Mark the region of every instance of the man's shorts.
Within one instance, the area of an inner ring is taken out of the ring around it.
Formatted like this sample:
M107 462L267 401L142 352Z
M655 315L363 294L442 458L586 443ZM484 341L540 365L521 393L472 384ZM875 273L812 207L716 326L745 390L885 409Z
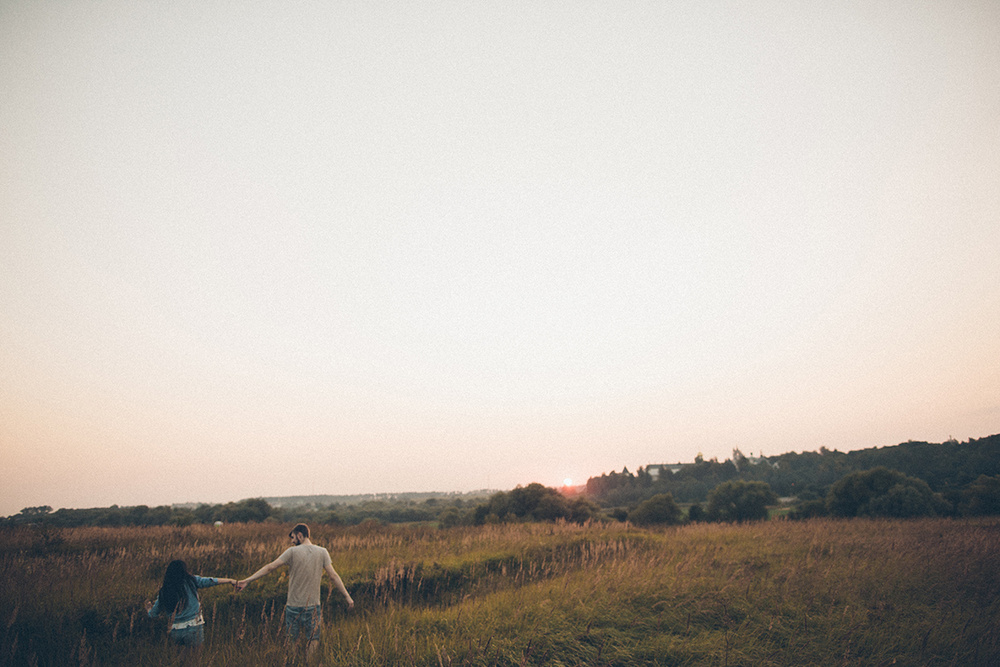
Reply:
M304 630L309 641L319 641L322 622L322 611L319 605L305 607L299 607L285 606L285 625L288 636L293 640L298 638L300 630Z
M171 630L170 635L171 640L175 645L196 647L202 645L204 641L204 624L175 630Z

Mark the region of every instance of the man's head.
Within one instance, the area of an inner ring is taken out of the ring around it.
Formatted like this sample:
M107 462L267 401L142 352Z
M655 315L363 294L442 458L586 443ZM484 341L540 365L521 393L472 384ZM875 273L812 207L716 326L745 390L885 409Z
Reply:
M301 544L304 539L308 539L310 535L309 527L305 523L300 523L295 526L289 534L289 536L296 545Z

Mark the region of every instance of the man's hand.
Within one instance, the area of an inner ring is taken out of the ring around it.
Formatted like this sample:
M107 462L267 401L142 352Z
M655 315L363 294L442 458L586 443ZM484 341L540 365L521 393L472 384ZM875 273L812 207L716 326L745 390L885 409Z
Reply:
M234 583L235 592L239 593L247 586L248 582L245 580L240 580Z
M145 610L146 608L147 613L153 608L153 604L150 600L146 600L144 604Z

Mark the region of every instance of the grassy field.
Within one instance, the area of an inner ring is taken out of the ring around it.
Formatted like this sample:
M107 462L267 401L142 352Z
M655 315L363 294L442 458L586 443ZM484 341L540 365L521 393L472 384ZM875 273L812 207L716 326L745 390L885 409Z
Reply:
M746 525L699 524L662 530L641 530L623 525L518 524L442 530L425 527L314 527L314 542L327 547L358 607L348 615L336 594L326 604L323 658L326 665L1000 665L1000 520L973 520L772 522ZM165 621L146 618L141 602L155 595L167 561L182 557L198 575L244 577L285 549L288 526L269 524L173 528L10 529L0 533L0 665L117 665L174 664L177 659L165 636ZM206 619L205 664L234 666L299 664L300 660L284 650L281 634L285 576L277 572L235 596L227 585L201 591Z

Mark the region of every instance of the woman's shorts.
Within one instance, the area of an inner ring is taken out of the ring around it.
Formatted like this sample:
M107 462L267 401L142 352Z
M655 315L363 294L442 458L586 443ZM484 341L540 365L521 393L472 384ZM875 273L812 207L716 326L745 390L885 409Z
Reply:
M285 625L288 636L293 640L298 638L300 630L304 630L309 641L319 641L322 621L322 611L319 605L304 607L285 606Z
M204 624L176 630L172 630L169 634L173 643L179 646L189 646L193 647L202 645L204 641Z

